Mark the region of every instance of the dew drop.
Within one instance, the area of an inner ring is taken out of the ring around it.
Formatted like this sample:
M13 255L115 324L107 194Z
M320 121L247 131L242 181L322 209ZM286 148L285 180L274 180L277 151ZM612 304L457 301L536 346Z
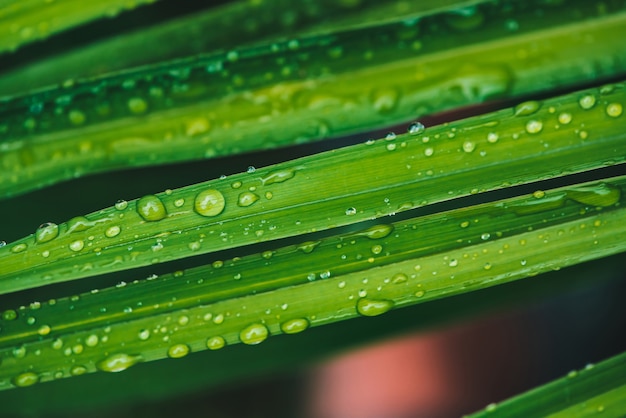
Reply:
M180 358L184 357L189 354L190 350L190 348L188 345L181 343L173 345L168 349L167 353L168 357L173 358Z
M458 260L454 259L451 259L448 264L450 267L454 267L458 266Z
M6 309L2 314L2 319L4 320L11 321L16 319L17 317L18 316L16 311L12 309Z
M407 282L408 278L406 274L402 273L398 273L393 276L392 275L391 282L394 284L399 284Z
M495 143L498 141L499 137L499 135L498 134L494 132L490 132L487 136L487 141L490 143Z
M252 173L256 172L256 168L253 166L249 166L246 171L248 174L252 174Z
M85 345L87 345L89 347L94 347L98 344L99 340L99 337L95 334L90 334L85 340Z
M491 263L487 262L488 263L485 263L483 267L484 267L485 270L490 270L492 267Z
M307 241L297 246L297 249L302 252L306 254L308 254L312 252L321 242L322 241Z
M25 387L30 386L35 384L39 381L39 377L36 373L32 372L26 372L18 375L12 379L13 385L20 387Z
M118 226L112 226L108 228L107 228L105 232L105 236L111 238L112 238L118 235L121 231L120 227Z
M137 355L130 355L123 353L118 353L109 356L106 358L96 363L96 368L102 371L107 372L119 372L123 371L136 364L142 360L141 356Z
M389 235L394 229L393 225L385 224L376 225L369 228L362 232L362 236L363 235L370 239L380 239L385 237Z
M596 99L594 95L589 94L584 96L579 99L579 105L582 109L587 110L588 110L594 107L596 103Z
M11 248L11 251L14 253L19 253L27 249L27 245L23 243L19 243L21 244L17 244Z
M481 235L481 239L484 241L488 240L490 237L490 233L484 233L482 234Z
M372 254L377 255L379 255L382 251L383 249L381 245L375 245L371 247L371 250Z
M349 216L355 215L357 213L357 209L353 207L352 207L345 209L345 214Z
M424 151L424 155L428 157L433 155L434 153L434 149L431 147L427 147Z
M164 219L167 215L166 210L160 198L154 195L147 195L137 200L137 211L140 216L146 221L158 221Z
M147 329L143 329L138 332L138 338L143 341L147 340L150 336L150 331Z
M619 103L611 103L606 106L606 111L607 115L611 117L616 118L622 115L623 111L623 106Z
M261 178L261 180L264 185L268 185L276 183L281 183L287 181L295 176L295 170L291 169L287 169L283 170L275 171L270 173L266 176Z
M210 217L219 215L224 210L225 204L225 200L223 194L217 190L213 189L208 189L201 192L195 197L194 206L195 212L203 216Z
M566 125L570 123L572 119L572 115L570 113L564 112L562 113L560 113L558 117L558 120L560 124Z
M206 345L208 349L213 350L217 350L223 348L226 344L225 340L223 337L219 336L215 336L207 339Z
M71 219L67 222L68 233L85 231L93 226L93 223L83 216L78 216Z
M529 121L528 121L525 128L528 133L532 134L536 134L542 131L543 127L543 123L541 121L537 120L531 120Z
M248 207L255 203L255 202L259 200L259 196L257 194L250 192L242 192L238 197L238 203L237 201L238 206L243 207Z
M81 251L84 247L84 241L80 240L78 240L71 242L69 245L69 249L72 251L77 252Z
M265 325L259 323L255 323L250 325L242 330L239 335L240 339L244 344L253 345L258 344L264 341L269 335L269 331Z
M42 325L38 328L37 332L39 335L44 336L48 335L51 331L51 327L48 325Z
M380 315L389 311L393 307L394 303L389 300L378 300L365 298L361 298L357 303L357 310L361 315L366 316L375 316Z
M282 323L280 326L282 331L286 334L294 334L299 333L307 329L310 325L308 320L304 318L295 318L297 319L292 319Z
M536 112L541 106L541 102L532 100L534 101L527 101L519 104L515 107L514 112L514 116L525 116L530 115Z
M76 365L72 367L71 366L70 373L73 376L77 376L85 374L87 371L86 367L80 365Z
M15 347L12 351L13 357L16 358L24 358L26 355L26 348L23 346L18 346L20 347Z
M331 272L327 270L321 273L320 274L320 278L323 279L327 279L331 277Z
M114 206L116 209L121 211L122 210L126 209L128 206L128 202L124 200L118 200L115 204Z
M35 238L37 243L42 243L50 241L58 236L59 230L58 225L51 223L45 223L40 226L35 233Z
M417 135L423 133L425 130L425 126L420 122L412 122L408 127L407 132L412 135Z
M464 152L469 153L473 152L475 149L476 145L474 142L470 141L465 141L463 144L463 148Z

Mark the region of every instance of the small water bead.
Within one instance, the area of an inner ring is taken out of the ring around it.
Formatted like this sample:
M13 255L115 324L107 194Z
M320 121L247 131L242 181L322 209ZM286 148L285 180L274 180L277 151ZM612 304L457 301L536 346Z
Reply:
M272 172L265 176L261 178L261 182L265 185L270 185L276 183L281 183L286 181L294 177L296 172L294 169L286 169Z
M475 150L476 146L477 145L473 142L471 141L465 141L463 144L463 148L464 152L469 153L473 152Z
M490 132L487 136L487 141L490 143L495 143L498 141L499 137L499 135L498 134L494 132Z
M265 325L259 323L255 323L250 325L242 330L239 335L240 340L245 344L250 345L255 345L260 343L264 341L269 336L269 331Z
M396 135L395 132L388 132L385 137L385 140L390 141L390 140L394 140L396 139Z
M569 124L572 120L572 116L570 113L564 112L559 114L558 119L559 123L565 125Z
M260 197L256 194L251 192L244 192L239 195L237 204L241 207L248 207L255 203L255 202L259 200Z
M84 241L80 240L78 240L71 242L69 245L69 249L72 251L77 252L81 251L84 247Z
M150 335L150 330L146 329L143 329L138 332L138 338L143 341L149 339Z
M482 234L481 235L481 239L484 241L488 240L490 237L490 233L484 233Z
M428 157L433 155L434 153L434 149L431 147L427 147L424 151L424 155Z
M531 120L526 123L526 127L525 128L528 133L532 134L536 134L542 131L543 127L543 123L541 121L537 120Z
M2 319L4 320L11 321L16 319L18 315L16 310L11 309L6 309L2 314Z
M39 335L44 336L48 335L51 331L51 327L48 325L42 325L38 328L37 332Z
M257 169L253 166L249 166L246 171L249 174L251 174L255 172L256 170Z
M485 263L483 267L484 267L485 270L490 270L492 267L491 263L487 262L488 263Z
M26 348L23 346L18 346L20 347L15 347L12 351L13 357L16 358L24 358L26 355Z
M596 103L596 99L595 96L589 94L580 98L578 102L580 107L585 110L588 110L594 107Z
M142 357L138 355L130 355L123 353L116 353L96 363L96 368L102 371L107 372L112 372L114 373L123 371L143 360Z
M83 216L76 216L68 221L67 224L68 229L68 233L84 231L92 227L94 223L89 220Z
M180 358L187 356L190 352L190 347L186 344L181 343L170 346L167 352L168 357L175 359Z
M491 403L485 407L485 411L488 412L492 412L496 410L497 408L497 404L495 403Z
M135 114L139 114L144 113L147 109L148 106L146 101L144 99L137 97L133 97L135 98L130 98L127 103L128 107L128 108L131 112Z
M394 284L399 284L404 283L408 281L408 278L406 274L402 273L398 273L393 276L392 275L391 282Z
M355 215L357 213L357 209L353 207L352 207L345 209L345 214L349 216Z
M375 245L371 247L371 252L376 255L380 254L381 253L383 249L381 245Z
M611 117L616 118L622 115L623 111L623 106L619 103L611 103L606 106L606 111L607 115Z
M525 116L530 115L536 112L541 106L541 102L532 100L534 101L528 101L518 104L514 109L514 116Z
M226 342L224 338L220 336L215 336L207 339L206 345L208 349L213 350L217 350L223 348L226 344Z
M111 238L112 238L120 234L121 230L122 229L118 226L112 226L108 228L107 228L105 232L105 236Z
M425 295L425 291L421 290L417 291L414 295L419 298L423 297Z
M363 235L370 239L380 239L385 237L389 235L394 229L394 225L384 224L376 225L369 228L362 232L362 236Z
M99 339L98 335L94 334L90 334L85 340L85 345L87 345L89 347L94 347L99 343Z
M32 372L26 372L20 374L12 379L12 383L16 386L21 387L25 387L30 386L35 384L39 381L39 377L36 373Z
M183 198L179 198L174 201L174 206L178 208L182 207L184 205L185 201Z
M454 259L451 259L448 264L450 267L454 267L458 266L458 260Z
M425 127L422 123L418 122L412 122L408 127L407 132L412 135L417 135L422 133L425 131Z
M394 151L397 147L398 146L394 143L390 143L386 145L386 149L389 151Z
M114 204L115 209L122 211L128 207L128 202L124 200L119 200Z
M383 299L379 300L364 298L360 298L357 303L357 310L361 315L366 316L375 316L380 315L389 311L394 305L393 301Z
M73 376L77 376L85 374L87 371L86 367L79 365L78 365L71 367L70 372L70 374Z
M201 192L195 197L194 206L195 212L202 216L211 217L219 215L225 209L225 199L222 193L214 189L208 189Z
M331 277L331 272L327 270L321 273L320 274L320 278L323 279L327 279Z
M299 333L307 329L310 325L308 320L304 318L295 318L282 323L280 326L281 330L286 334L294 334Z
M42 243L50 241L58 236L59 230L58 225L51 223L45 223L40 226L35 233L35 239L37 243Z
M308 254L312 252L321 242L322 241L307 241L297 246L297 249L302 252L306 254Z
M152 222L162 220L167 216L167 212L163 203L160 198L154 195L147 195L137 200L137 211L140 216L146 221Z

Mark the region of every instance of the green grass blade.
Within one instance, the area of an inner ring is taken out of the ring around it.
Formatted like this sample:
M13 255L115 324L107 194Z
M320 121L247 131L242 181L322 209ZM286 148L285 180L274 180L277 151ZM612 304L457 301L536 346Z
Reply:
M489 418L520 416L528 417L577 418L597 416L608 417L623 417L626 410L626 352L594 365L589 365L579 371L572 371L567 376L537 388L499 404L491 404L483 411L472 414L467 418L491 417Z
M131 2L123 0L96 0L85 2L78 0L52 1L26 0L1 0L0 5L0 53L14 51L20 47L31 42L44 39L54 34L99 18L115 16L126 9L133 9L142 5L152 3L157 0L139 0Z
M389 225L379 225L362 232L247 257L119 287L3 312L0 357L0 389L19 387L97 371L117 372L144 361L184 357L191 352L214 350L242 342L254 346L272 335L298 333L312 327L363 316L378 316L391 310L485 288L625 251L626 209L622 209L626 179L622 177L599 184L583 184L429 216Z
M32 235L0 248L0 292L5 293L52 283L153 264L253 243L318 231L371 219L457 197L623 162L626 152L622 107L626 94L622 83L537 102L526 102L514 108L431 128L425 131L344 148L229 177L144 197L57 225L45 224Z
M510 97L625 73L626 46L616 34L626 25L626 15L621 4L611 3L600 10L592 2L581 2L578 6L548 7L540 19L532 10L523 9L514 15L520 30L507 29L506 24L511 18L510 11L489 3L469 16L493 16L476 27L465 28L463 21L444 13L409 22L402 21L373 27L270 44L167 65L25 97L16 98L0 103L0 131L4 137L0 150L0 197L6 197L79 176L119 168L199 159L291 144L364 130L413 118L418 115L478 102L497 97ZM581 45L581 37L589 41Z

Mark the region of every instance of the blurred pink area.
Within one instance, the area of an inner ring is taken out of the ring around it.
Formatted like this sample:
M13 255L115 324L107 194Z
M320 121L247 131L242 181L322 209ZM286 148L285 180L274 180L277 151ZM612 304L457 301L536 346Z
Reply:
M411 418L426 417L431 418L456 417L473 412L489 404L513 395L526 389L532 354L529 350L533 338L531 329L524 326L523 318L518 314L504 314L495 318L489 317L435 331L392 340L341 356L321 366L314 371L309 395L308 418Z

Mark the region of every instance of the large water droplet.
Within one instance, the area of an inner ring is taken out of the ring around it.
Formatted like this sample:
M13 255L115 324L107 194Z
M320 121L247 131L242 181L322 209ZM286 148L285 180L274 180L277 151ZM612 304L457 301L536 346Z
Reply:
M515 107L514 112L514 116L525 116L530 115L536 112L541 106L541 102L532 100L534 101L527 101L519 104Z
M594 107L596 103L596 97L590 94L587 94L579 99L579 105L582 109L587 110L588 110Z
M307 329L310 325L308 320L304 318L295 318L297 319L292 319L282 323L281 325L281 329L284 333L289 334L294 334L299 333Z
M224 210L225 204L225 200L223 194L217 190L213 189L207 189L197 194L194 203L194 210L202 216L211 217L219 215Z
M152 195L148 195L141 198L137 201L137 211L140 216L146 221L158 221L164 219L167 215L165 207L159 197Z
M84 231L92 227L94 223L89 220L83 216L78 216L71 219L67 222L68 233Z
M527 122L526 127L525 127L527 132L531 134L536 134L542 131L543 127L543 123L541 121L537 120L531 120Z
M425 130L425 126L420 122L414 122L409 125L409 126L407 130L408 133L412 135L417 135L423 133Z
M116 236L121 232L121 228L118 226L112 226L108 228L107 228L105 232L105 236L111 238L115 237Z
M173 358L180 358L184 357L189 354L190 350L189 346L185 344L180 343L178 344L173 345L168 349L167 353L168 357Z
M118 353L110 356L95 364L99 370L107 372L119 372L123 371L143 360L140 355L130 355L123 353Z
M616 118L622 115L623 111L623 106L619 103L611 103L606 106L606 111L607 115L611 117Z
M59 230L58 225L51 223L45 223L40 226L35 233L35 238L38 243L42 243L50 241L58 236Z
M35 384L39 381L39 377L36 373L32 372L26 372L18 375L12 379L13 385L20 387L25 387L30 386Z
M621 189L617 187L603 183L595 185L579 187L567 190L567 197L580 203L598 207L607 207L618 203L621 197Z
M252 324L242 330L239 335L241 341L246 344L251 345L259 344L265 340L269 336L269 331L265 325L258 323Z
M84 241L82 240L78 240L71 242L69 245L69 249L72 251L77 252L81 251L84 247Z
M383 299L379 300L365 298L361 298L357 303L357 310L361 315L368 316L375 316L380 315L389 311L394 305L393 301Z
M358 235L363 235L370 239L380 239L385 237L389 235L394 229L393 225L383 224L379 225L376 225L369 228L364 231Z

